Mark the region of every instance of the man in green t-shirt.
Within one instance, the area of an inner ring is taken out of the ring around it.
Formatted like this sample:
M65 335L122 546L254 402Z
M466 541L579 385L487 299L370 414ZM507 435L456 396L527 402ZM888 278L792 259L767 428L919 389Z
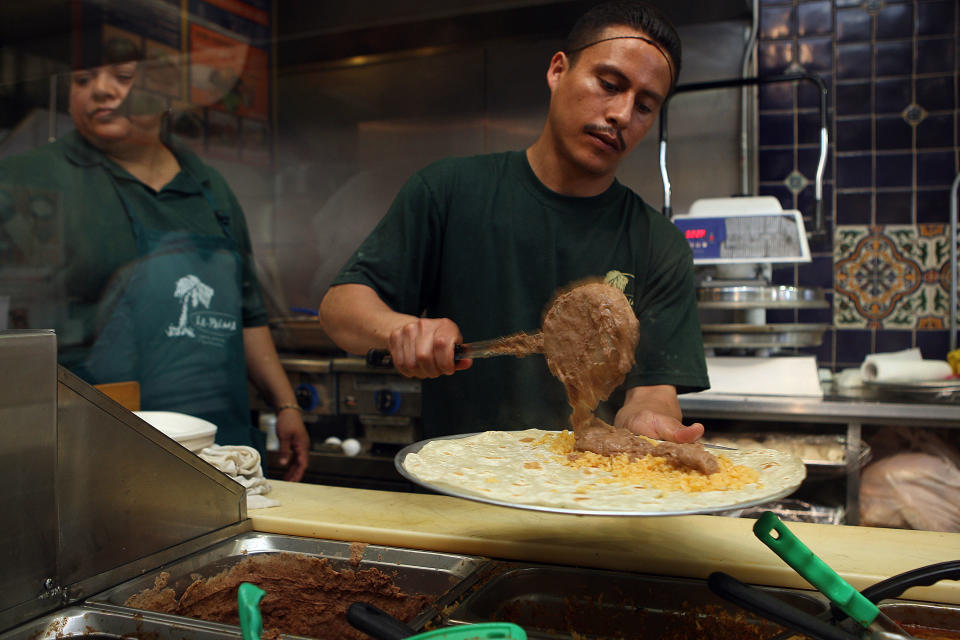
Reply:
M347 352L362 354L374 347L388 347L400 374L423 379L423 425L425 438L490 429L568 428L570 411L562 384L551 375L542 356L454 361L454 344L539 329L544 309L558 290L587 277L601 277L625 292L641 324L636 363L620 391L597 413L614 424L644 435L679 442L695 441L704 432L701 424L684 426L676 394L709 387L695 297L691 249L677 228L614 178L618 165L655 123L660 107L676 83L681 61L679 39L673 27L652 7L631 2L613 2L590 9L573 28L565 48L552 57L546 76L552 99L541 136L527 150L439 161L416 173L401 190L386 215L337 276L319 307L325 331Z

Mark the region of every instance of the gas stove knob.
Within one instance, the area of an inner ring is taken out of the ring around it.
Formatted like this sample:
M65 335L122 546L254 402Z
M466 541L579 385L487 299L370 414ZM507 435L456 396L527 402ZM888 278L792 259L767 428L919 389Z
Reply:
M313 385L305 383L300 383L294 390L297 403L304 411L312 411L322 407L322 401L316 389Z
M402 403L402 397L399 392L388 389L382 389L375 392L374 397L375 406L379 412L384 415L393 415L398 412Z

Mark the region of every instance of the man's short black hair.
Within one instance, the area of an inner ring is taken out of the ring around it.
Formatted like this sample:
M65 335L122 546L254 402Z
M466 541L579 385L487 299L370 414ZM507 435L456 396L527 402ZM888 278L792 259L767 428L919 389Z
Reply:
M599 4L587 11L575 24L568 35L563 50L573 65L581 50L586 46L600 39L603 31L609 26L623 25L641 32L662 47L672 60L674 69L672 81L675 85L680 72L682 55L680 38L674 26L664 13L654 6L641 2L622 0L615 0Z

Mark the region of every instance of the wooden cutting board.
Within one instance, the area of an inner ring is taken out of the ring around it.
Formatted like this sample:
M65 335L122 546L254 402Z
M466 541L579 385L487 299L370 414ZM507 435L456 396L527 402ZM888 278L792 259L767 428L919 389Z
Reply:
M804 589L812 587L752 534L753 519L706 515L654 517L596 517L548 513L496 506L447 496L357 489L270 480L272 490L265 496L280 501L280 506L247 511L255 531L487 556L502 559L631 571L689 578L704 578L718 569L752 584ZM898 573L960 556L960 533L951 533L789 522L790 529L825 562L860 590ZM905 598L960 604L960 581L945 580L929 587L914 587Z
M123 382L94 385L97 389L125 408L131 411L140 411L140 388L138 382L134 381L127 381Z

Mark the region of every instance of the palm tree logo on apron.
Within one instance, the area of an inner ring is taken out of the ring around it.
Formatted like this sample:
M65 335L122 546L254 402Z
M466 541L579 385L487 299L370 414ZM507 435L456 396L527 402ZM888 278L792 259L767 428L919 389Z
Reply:
M177 325L169 325L166 333L168 337L184 336L195 337L193 328L188 325L189 309L201 306L209 308L215 290L191 274L180 278L177 282L174 296L181 301L181 310Z

